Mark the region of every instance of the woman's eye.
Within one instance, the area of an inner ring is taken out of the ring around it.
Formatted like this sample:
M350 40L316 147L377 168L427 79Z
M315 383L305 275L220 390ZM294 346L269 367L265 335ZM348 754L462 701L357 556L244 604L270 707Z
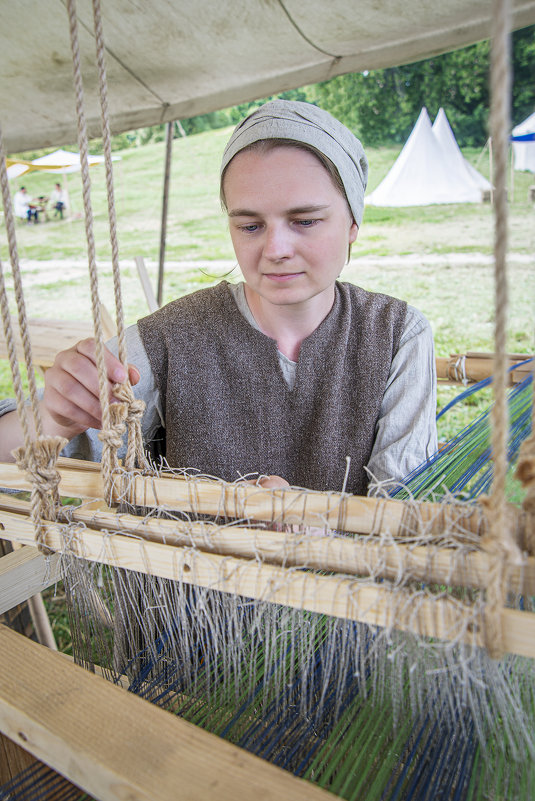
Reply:
M244 225L240 227L241 230L246 233L252 233L257 231L259 227L258 224L247 224L249 225Z
M307 219L305 220L296 220L296 222L299 226L304 227L310 227L317 223L319 221L316 219Z

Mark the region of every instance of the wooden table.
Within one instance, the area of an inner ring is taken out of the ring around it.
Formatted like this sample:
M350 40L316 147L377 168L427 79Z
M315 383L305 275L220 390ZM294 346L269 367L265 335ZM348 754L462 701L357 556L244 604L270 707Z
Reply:
M57 353L74 345L81 339L93 336L93 325L91 321L48 319L42 319L34 318L29 320L30 339L34 364L44 371L52 366ZM115 326L111 317L105 307L101 307L105 336L107 340L116 334ZM24 361L24 353L19 333L17 320L12 317L13 330L15 334L17 353L20 361ZM0 325L0 359L8 359L7 347L3 331L3 326Z

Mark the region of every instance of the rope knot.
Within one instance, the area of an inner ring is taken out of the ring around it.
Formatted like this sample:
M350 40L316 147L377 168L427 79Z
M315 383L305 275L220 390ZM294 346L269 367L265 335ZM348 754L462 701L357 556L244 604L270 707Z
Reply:
M49 555L54 552L44 544L46 532L46 521L55 520L56 512L60 504L58 488L61 478L56 466L58 456L67 443L66 439L62 437L39 437L28 445L17 448L12 453L19 468L27 473L32 485L32 511L31 515L35 530L36 543L39 550L45 555Z
M128 442L127 451L125 459L125 469L128 471L134 470L136 465L146 469L148 465L143 446L143 440L141 426L141 422L145 409L145 402L135 397L130 383L127 381L123 383L114 385L112 392L116 398L121 401L125 408L125 419L128 426Z
M126 431L126 424L127 406L123 403L115 403L110 405L110 426L100 431L98 436L104 446L109 448L115 453L123 445L123 437Z

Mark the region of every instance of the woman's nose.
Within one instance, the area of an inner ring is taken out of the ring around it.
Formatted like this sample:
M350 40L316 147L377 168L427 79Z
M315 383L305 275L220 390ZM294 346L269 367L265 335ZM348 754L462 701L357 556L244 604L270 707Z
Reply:
M278 261L289 258L293 255L293 248L291 236L291 232L283 225L270 226L266 229L263 253L265 258L271 261Z

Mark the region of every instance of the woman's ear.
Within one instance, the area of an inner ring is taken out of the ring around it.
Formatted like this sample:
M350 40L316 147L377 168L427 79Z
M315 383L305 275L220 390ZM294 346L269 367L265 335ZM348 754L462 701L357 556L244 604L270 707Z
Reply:
M357 224L354 221L351 225L349 233L349 242L350 244L354 243L357 237L359 229Z

